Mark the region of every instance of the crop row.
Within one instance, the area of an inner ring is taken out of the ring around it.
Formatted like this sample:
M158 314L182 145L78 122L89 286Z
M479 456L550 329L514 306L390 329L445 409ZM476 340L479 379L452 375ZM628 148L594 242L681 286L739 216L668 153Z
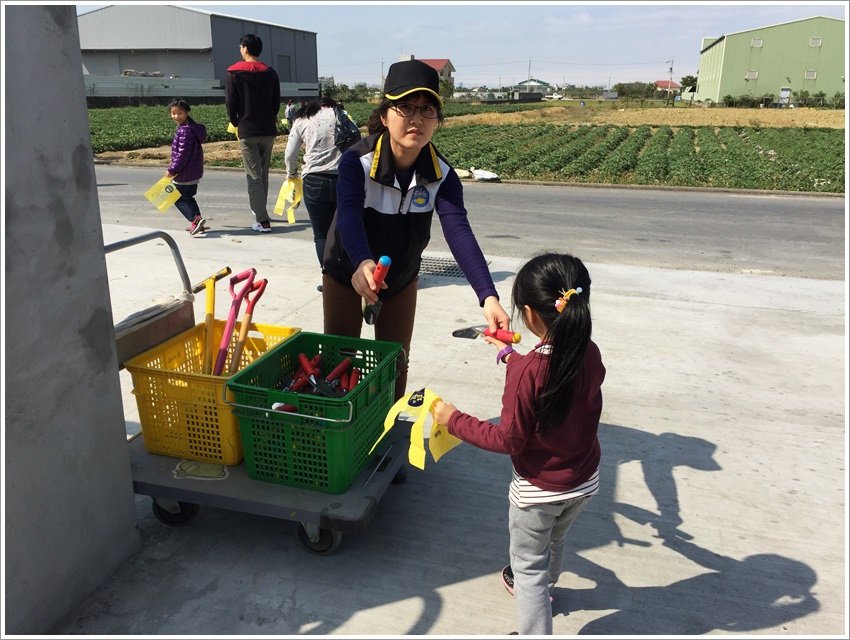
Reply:
M146 148L169 144L173 136L174 126L166 106L139 106L133 107L90 109L88 113L93 149L95 153ZM232 140L234 136L227 132L228 119L224 105L196 105L191 108L190 115L206 126L209 142ZM519 111L542 108L547 103L476 105L456 104L447 104L444 111L447 117L481 113L495 113ZM344 106L349 114L359 126L365 127L374 106L367 103L349 103ZM285 134L288 130L281 124L278 129L278 134Z
M507 126L470 125L451 127L438 131L434 139L436 145L452 164L461 168L473 166L498 173L505 179L687 186L844 193L844 131L836 129L760 129L741 127L680 127L675 130L665 125L653 129L646 125L634 128L608 125L595 126L519 125Z
M675 131L669 126L616 127L612 125L567 125L543 124L485 125L452 125L436 130L434 144L453 166L467 169L473 166L495 172L507 179L542 181L587 182L825 192L843 193L845 180L845 142L843 129L789 129L734 127L678 127ZM88 110L94 152L137 149L170 144L174 128L166 107L145 106ZM223 105L199 105L192 108L190 115L207 126L208 141L234 140L226 130L227 116ZM515 110L526 105L449 105L452 110ZM346 106L359 125L364 126L371 105L355 103ZM273 157L273 166L282 165L282 158Z

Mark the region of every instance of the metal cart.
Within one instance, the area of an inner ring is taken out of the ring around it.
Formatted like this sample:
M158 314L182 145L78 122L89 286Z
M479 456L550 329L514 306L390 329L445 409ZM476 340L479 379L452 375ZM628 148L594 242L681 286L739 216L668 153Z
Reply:
M318 554L330 554L338 548L344 532L360 532L368 527L378 503L390 484L404 482L406 478L404 463L409 439L410 422L400 419L368 459L365 466L345 493L328 494L301 488L289 487L248 478L244 463L228 466L195 461L148 453L138 433L128 441L135 494L151 496L153 513L163 523L170 526L185 525L194 518L202 505L300 522L298 538L309 551ZM162 231L155 231L108 245L104 249L108 253L151 240L163 240L169 246L184 288L183 293L173 301L135 314L115 327L119 364L195 326L192 287L177 245L171 236Z

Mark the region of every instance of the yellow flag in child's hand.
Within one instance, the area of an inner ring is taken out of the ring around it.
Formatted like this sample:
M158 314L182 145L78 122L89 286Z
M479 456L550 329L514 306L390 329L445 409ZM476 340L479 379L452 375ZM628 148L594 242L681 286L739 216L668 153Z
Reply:
M164 212L180 198L180 194L178 190L174 185L171 177L165 176L158 181L143 194L159 211Z
M287 217L287 222L291 224L295 222L295 211L299 206L303 196L303 184L301 178L288 178L283 184L279 193L277 201L273 210L275 214L282 216L285 209Z
M449 433L446 427L433 420L430 428L426 428L425 423L426 417L430 414L433 419L433 409L437 401L442 399L429 389L424 388L401 397L394 405L386 415L384 422L384 431L369 451L370 455L385 436L395 425L398 415L402 412L409 413L414 419L410 432L408 458L410 464L424 471L426 456L424 441L428 439L428 447L435 462L459 444L461 440Z
M235 134L237 139L238 139L238 128L234 126L231 122L228 122L227 131L229 133Z

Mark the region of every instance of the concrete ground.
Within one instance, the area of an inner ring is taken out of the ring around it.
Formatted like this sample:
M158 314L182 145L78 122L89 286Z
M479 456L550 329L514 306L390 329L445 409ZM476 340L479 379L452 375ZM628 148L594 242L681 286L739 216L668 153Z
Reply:
M594 336L608 371L603 391L601 491L570 531L567 561L553 601L556 635L847 635L846 563L846 282L667 270L592 263ZM310 555L297 539L294 521L206 507L185 527L166 527L152 515L150 497L136 497L143 548L54 632L58 634L115 635L502 635L516 628L514 604L497 577L507 558L507 487L510 477L510 459L463 444L435 463L429 458L424 471L410 468L406 483L388 487L366 532L344 535L340 548L330 555ZM411 359L409 389L425 387L484 419L498 416L504 369L493 364L493 349L482 341L452 338L451 330L483 321L470 287L457 278L423 275ZM236 273L251 266L270 281L253 321L322 332L320 278L312 242L247 233L176 238L193 283L227 265ZM115 322L181 289L170 253L161 241L107 255ZM518 260L490 256L491 270L506 302ZM121 371L128 433L139 429L129 373ZM106 243L146 233L147 229L108 224L103 227ZM225 318L231 301L224 283L219 283L215 315ZM203 294L195 299L195 321L204 321Z

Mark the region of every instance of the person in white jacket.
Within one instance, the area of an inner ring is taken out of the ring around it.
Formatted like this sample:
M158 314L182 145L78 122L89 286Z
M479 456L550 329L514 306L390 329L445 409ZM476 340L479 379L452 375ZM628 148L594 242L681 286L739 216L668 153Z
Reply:
M303 199L311 222L318 263L322 264L327 235L337 206L337 188L338 166L341 153L334 145L337 101L326 97L306 103L295 114L285 150L285 167L289 178L298 177L298 154L303 144L305 151L300 176L303 181Z

